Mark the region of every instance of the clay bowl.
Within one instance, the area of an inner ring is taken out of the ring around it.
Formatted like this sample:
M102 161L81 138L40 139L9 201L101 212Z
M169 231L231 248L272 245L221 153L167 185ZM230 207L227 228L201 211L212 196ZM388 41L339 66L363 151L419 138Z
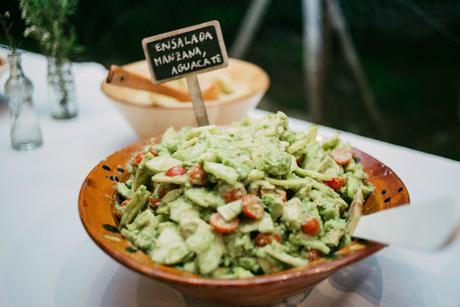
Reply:
M169 103L164 96L153 95L149 92L108 84L105 80L101 86L101 90L105 94L141 138L147 138L159 135L169 127L180 128L184 126L196 126L192 102ZM215 100L205 101L210 124L219 125L227 125L242 119L248 111L256 107L269 87L269 78L265 71L253 64L245 61L234 59L229 59L229 66L225 68L198 75L200 81L223 75L232 80L236 88L244 87L244 90L237 94ZM122 67L127 70L150 78L146 61L138 61ZM161 99L162 103L154 102Z
M6 59L4 59L1 55L0 57L0 76L1 78L3 74L8 70L9 66L6 61Z
M300 293L304 293L341 268L363 259L386 247L382 244L366 241L354 241L348 246L338 251L329 259L322 258L303 267L296 268L269 275L239 280L221 280L209 279L172 268L153 263L146 254L139 251L133 253L129 244L116 230L116 222L112 213L112 198L114 194L114 181L119 180L123 181L127 176L127 171L120 172L120 167L124 166L132 153L140 149L148 141L139 141L114 153L98 164L88 175L82 185L79 196L79 211L82 222L86 230L95 243L114 259L133 270L150 277L166 283L186 294L205 300L228 304L245 305L266 305ZM409 195L403 182L390 168L367 154L355 149L353 154L360 159L368 176L368 180L375 185L375 191L369 197L364 206L364 213L369 214L392 207L408 203Z

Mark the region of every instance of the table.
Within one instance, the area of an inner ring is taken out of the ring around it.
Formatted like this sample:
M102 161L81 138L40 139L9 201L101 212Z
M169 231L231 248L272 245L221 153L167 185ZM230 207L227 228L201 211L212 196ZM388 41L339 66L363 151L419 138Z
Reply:
M136 140L137 136L98 89L106 73L104 67L95 63L84 63L73 65L80 113L77 118L65 121L54 120L49 117L46 93L46 59L40 55L26 53L23 58L23 68L35 86L34 98L44 137L44 146L37 150L28 152L16 152L10 148L8 116L5 106L0 107L0 171L2 175L0 187L1 194L0 253L0 306L202 306L206 304L192 298L184 297L174 289L133 272L114 261L100 250L91 240L82 227L77 210L77 200L80 184L93 166L110 153ZM291 299L289 303L302 306L460 306L460 244L459 240L441 253L429 254L389 247L375 255L340 271L317 286L305 300L302 296ZM343 132L342 136L357 147L374 156L393 168L406 184L414 204L448 195L460 204L458 189L459 162ZM292 119L294 129L305 129L310 123ZM334 129L324 127L319 131L326 136L335 133ZM255 109L250 116L261 116L264 112ZM0 77L1 89L6 78Z

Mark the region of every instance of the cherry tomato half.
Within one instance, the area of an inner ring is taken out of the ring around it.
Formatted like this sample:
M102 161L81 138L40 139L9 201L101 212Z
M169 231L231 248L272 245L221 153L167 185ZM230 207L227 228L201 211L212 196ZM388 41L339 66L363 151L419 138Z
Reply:
M325 182L324 183L333 189L337 191L338 190L345 184L345 180L341 177L337 177Z
M236 217L230 221L228 223L219 213L215 212L217 213L212 214L210 218L209 223L213 231L220 234L227 234L232 233L236 231L239 224L239 220L238 217Z
M320 229L320 225L317 219L315 218L309 219L306 223L301 226L302 231L306 234L310 236L316 236L318 233Z
M248 217L252 219L259 219L263 217L264 213L264 207L263 203L261 199L255 195L251 194L248 195L243 197L242 200L242 212Z
M222 197L223 197L226 203L234 201L240 199L246 195L246 191L244 189L232 188L227 190L222 193Z
M140 164L143 159L145 155L144 153L140 152L138 153L137 153L136 157L135 155L134 161L136 164Z
M166 171L165 175L171 177L180 176L184 175L187 171L186 169L180 166L173 166Z
M342 147L336 147L331 153L332 158L340 165L346 165L352 158L352 154L350 150L346 148Z
M282 242L281 241L281 236L277 233L260 233L256 236L255 241L255 245L258 246L264 246L269 244L274 241Z
M296 159L296 162L297 166L301 167L301 166L303 163L304 159L304 155L302 155L302 156Z
M202 165L194 165L189 171L188 175L190 183L194 184L195 185L204 185L206 182L207 173L204 170L201 166Z
M158 207L158 206L161 201L161 199L160 198L150 197L149 196L148 201L150 205L150 207L154 209Z

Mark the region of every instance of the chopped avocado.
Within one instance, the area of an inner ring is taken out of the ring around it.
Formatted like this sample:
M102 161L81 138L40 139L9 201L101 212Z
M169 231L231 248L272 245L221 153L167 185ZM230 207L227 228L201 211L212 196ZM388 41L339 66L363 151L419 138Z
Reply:
M165 195L161 200L162 204L168 204L173 201L179 198L182 194L182 190L180 189L173 189L165 194Z
M340 240L343 236L345 234L345 230L347 225L347 222L343 219L330 219L324 223L325 234L321 239L322 242L329 246L336 246L338 245Z
M146 185L148 180L152 174L150 170L146 167L146 163L151 159L154 157L151 153L147 153L142 160L137 169L134 176L133 183L133 190L136 190L139 186L144 185Z
M339 145L340 141L339 135L337 133L336 135L329 139L325 141L322 145L323 149L325 150L329 150L333 149Z
M247 178L244 180L248 183L255 181L263 180L265 177L266 176L264 172L260 170L256 169L252 169L248 174Z
M260 221L259 225L258 226L258 230L262 233L266 233L275 231L274 230L274 224L270 214L266 213L264 213L264 215Z
M197 262L200 274L206 275L210 273L217 268L222 257L225 251L225 246L223 243L221 238L215 236L213 241L211 241L209 246L203 251L197 254Z
M185 243L183 239L180 235L177 229L173 227L166 227L160 234L158 238L155 243L155 248L151 252L151 259L156 262L169 265L178 263L187 256L190 252Z
M126 199L130 199L132 197L133 193L133 191L129 188L128 187L125 183L117 182L116 184L116 188L119 195Z
M217 208L217 210L220 214L226 221L230 221L236 217L241 213L242 209L242 204L241 200L237 200L237 201L232 202L221 206Z
M332 175L323 173L320 173L315 171L299 168L297 168L293 171L298 175L304 177L308 176L314 179L325 181L327 181L331 180L336 176Z
M172 156L174 157L172 158L178 159L182 161L193 162L200 160L201 155L206 151L208 146L205 142L201 143L196 143L192 146L191 146L177 150ZM197 141L196 138L195 141Z
M201 218L192 216L191 215L179 221L179 226L181 233L184 238L187 238L195 233L202 222L204 222Z
M273 185L282 187L286 189L297 190L304 186L308 184L309 182L303 178L298 178L292 177L294 178L284 179L267 178L267 181Z
M190 203L183 198L181 197L176 200L172 202L168 205L170 209L170 219L176 222L180 223L180 221L185 219L199 217L199 213L197 209Z
M279 243L273 242L272 244L267 246L266 249L266 253L276 259L286 264L294 267L301 266L308 264L308 260L297 257L294 257L283 251L282 247Z
M299 229L301 226L305 221L304 213L301 200L297 198L291 198L286 204L284 208L283 216L281 218L282 221L287 224L290 228L295 229Z
M132 222L136 216L141 210L144 206L150 194L145 186L141 185L136 191L133 196L129 201L124 211L124 213L120 221L119 227L122 228L127 224Z
M182 185L188 182L188 179L186 175L178 176L166 176L166 175L162 173L159 173L155 175L150 179L155 183L169 183L178 185Z
M151 210L146 209L136 217L132 223L127 225L127 227L121 230L122 235L126 237L132 244L143 250L150 250L154 241L156 233L156 229L158 225L158 222L155 217Z
M182 270L183 270L190 273L197 273L197 270L195 261L193 260L194 261L187 262L182 266Z
M282 262L274 258L264 251L257 259L259 265L265 274L270 274L278 272L283 270L285 267Z
M151 171L153 173L158 173L167 171L170 167L181 165L182 161L175 159L170 156L158 156L149 160L145 163L145 167Z
M226 254L232 256L230 257L235 258L241 256L242 256L248 251L252 250L254 247L254 245L249 235L249 234L240 233L236 233L226 237L224 237L227 249Z
M254 273L258 271L260 268L259 263L258 265L257 260L255 257L251 257L246 256L238 258L237 262L239 266Z
M309 249L313 249L321 251L324 254L329 254L331 250L330 249L326 244L319 239L315 238L316 237L311 237L301 232L297 232L299 233L292 234L289 236L289 240L292 244L300 246L303 246Z
M262 200L264 204L271 216L273 220L277 220L279 217L283 215L284 209L284 202L281 198L276 196L272 194L262 195Z
M232 168L225 165L219 163L209 162L205 162L204 165L204 170L209 173L213 175L217 178L222 180L232 185L236 184L239 176L237 172Z
M239 226L238 227L238 232L245 233L249 233L253 231L255 231L259 229L260 220L248 220L246 221L240 222Z
M254 147L251 153L251 158L255 161L257 168L265 172L270 175L277 176L281 176L289 174L291 170L292 162L292 156L286 152L282 146L282 143L276 138L261 138L256 140L255 138Z
M216 235L212 231L207 223L203 222L197 225L198 226L194 234L193 234L186 239L186 243L188 248L192 251L198 254L206 250L214 239Z
M184 193L187 198L199 206L207 208L208 207L216 208L224 204L225 203L223 199L215 191L211 191L205 188L190 188Z
M235 276L232 271L231 268L225 267L219 267L212 272L211 277L211 278L218 279L235 279Z
M253 277L254 275L249 271L241 267L235 267L233 268L234 278L238 279L245 278Z
M290 145L287 149L287 153L293 154L299 151L304 149L307 145L308 144L312 142L316 139L318 128L318 126L312 125L305 134L301 136L302 137Z

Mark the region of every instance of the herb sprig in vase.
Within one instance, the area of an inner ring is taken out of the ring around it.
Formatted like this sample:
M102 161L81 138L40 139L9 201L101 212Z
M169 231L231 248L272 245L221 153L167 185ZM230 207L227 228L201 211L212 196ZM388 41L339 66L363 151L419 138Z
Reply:
M26 24L26 28L24 34L27 37L31 37L37 40L42 51L48 57L47 76L48 90L51 107L51 113L54 118L63 119L71 118L76 116L78 112L78 108L75 95L74 79L72 72L72 64L69 59L69 57L81 51L81 47L76 43L76 33L70 19L76 12L78 0L21 0L20 5L22 16Z
M28 150L40 147L43 142L42 135L37 115L34 109L33 102L33 85L29 78L24 73L21 63L22 52L17 49L19 44L13 39L11 32L13 24L10 18L10 14L8 11L0 15L0 26L5 35L7 45L5 46L8 51L8 58L9 76L5 83L4 90L8 106L10 122L10 139L12 148L16 150Z

